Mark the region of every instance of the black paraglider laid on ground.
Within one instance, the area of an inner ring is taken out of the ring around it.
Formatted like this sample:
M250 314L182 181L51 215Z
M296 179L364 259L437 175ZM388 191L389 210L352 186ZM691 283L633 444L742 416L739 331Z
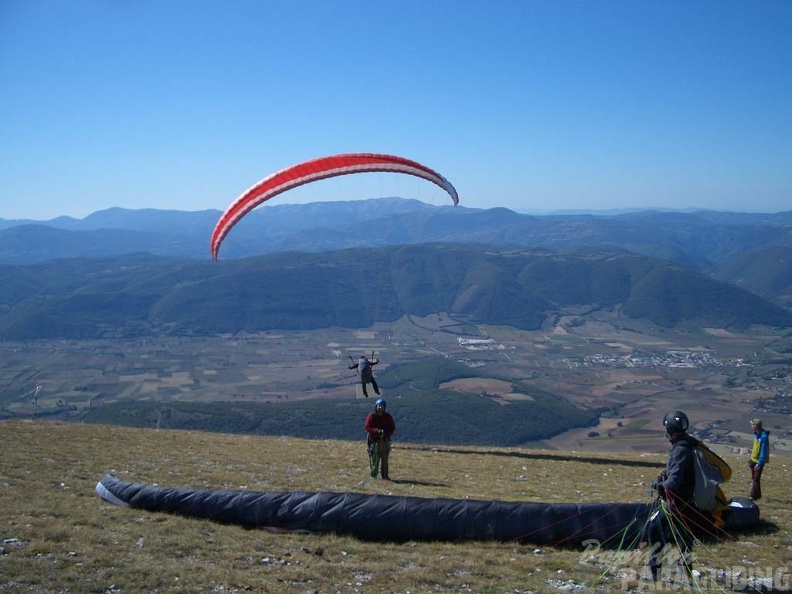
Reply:
M108 473L96 486L96 493L104 500L117 505L154 512L165 512L253 528L355 536L363 540L402 542L411 540L438 541L489 540L582 547L586 541L597 541L602 547L640 540L653 506L646 503L596 503L586 504L483 501L324 492L283 492L221 491L169 488L125 482ZM759 520L759 507L749 499L731 499L723 514L725 532L739 531L756 525Z

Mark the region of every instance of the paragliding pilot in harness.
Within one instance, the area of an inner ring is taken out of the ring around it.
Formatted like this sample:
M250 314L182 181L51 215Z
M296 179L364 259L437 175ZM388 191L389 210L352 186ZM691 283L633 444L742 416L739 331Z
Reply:
M367 415L364 427L367 433L367 450L369 459L370 475L375 478L381 465L381 475L383 480L390 480L389 475L388 461L391 445L391 438L395 430L395 423L392 416L386 410L386 403L384 399L378 399L375 403L375 411Z
M650 486L657 492L657 498L647 525L647 533L650 549L648 563L653 580L658 581L664 558L675 550L679 552L677 563L678 569L689 580L692 575L692 550L695 532L711 532L713 526L710 512L698 507L699 501L704 505L701 491L697 482L700 465L697 450L709 450L698 440L688 434L689 420L685 412L674 410L665 415L663 422L666 436L671 443L665 469Z
M379 387L373 375L373 366L379 363L379 360L373 358L373 350L371 360L362 354L357 362L350 356L352 360L352 365L349 366L349 369L357 369L360 377L363 393L366 398L368 397L367 384L371 384L376 394L380 395Z
M692 503L695 477L694 473L693 446L693 438L688 435L689 419L683 412L675 410L666 414L663 421L666 437L672 442L665 469L651 485L658 495L648 526L648 539L651 546L649 557L649 565L653 581L658 581L663 560L669 545L678 547L680 556L678 563L689 576L692 569L690 556L693 540L683 520L683 514Z

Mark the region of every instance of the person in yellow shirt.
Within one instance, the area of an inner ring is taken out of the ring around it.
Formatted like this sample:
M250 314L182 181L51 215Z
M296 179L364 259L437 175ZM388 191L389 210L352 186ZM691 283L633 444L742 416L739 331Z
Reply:
M765 466L769 460L769 432L763 429L762 419L755 418L750 421L754 434L754 438L749 465L752 475L751 487L749 497L753 500L758 500L762 496L760 483L762 474Z

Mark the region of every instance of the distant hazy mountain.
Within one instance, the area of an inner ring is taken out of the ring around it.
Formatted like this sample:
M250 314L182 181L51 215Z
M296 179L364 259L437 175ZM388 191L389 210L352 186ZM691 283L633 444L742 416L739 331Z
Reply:
M220 250L221 259L233 259L289 250L319 252L356 247L379 247L433 242L468 243L520 247L545 247L563 252L583 247L609 247L669 260L700 270L750 250L780 245L792 245L792 211L774 214L648 211L606 215L587 214L531 216L500 208L481 210L450 206L438 207L411 200L393 198L373 200L266 206L252 212L231 231ZM81 220L63 217L44 222L0 220L0 263L21 264L58 258L107 256L141 252L208 260L210 234L221 212L211 210L192 212L147 209L129 210L114 208L100 211Z
M305 330L329 327L366 327L377 321L392 321L406 314L448 312L459 320L534 329L563 308L584 306L590 310L607 310L669 328L679 324L742 328L755 324L792 327L792 313L732 284L722 282L678 264L634 254L582 250L577 253L555 253L547 250L504 249L468 244L425 244L317 253L286 252L246 259L226 259L218 262L141 254L102 258L63 259L24 265L0 265L0 337L10 339L128 337L164 332L183 335L270 330Z

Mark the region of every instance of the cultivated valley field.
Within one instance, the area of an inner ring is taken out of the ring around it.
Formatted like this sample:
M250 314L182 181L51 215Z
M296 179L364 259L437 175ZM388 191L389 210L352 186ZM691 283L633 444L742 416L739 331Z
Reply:
M762 415L779 451L791 449L789 415L792 390L789 338L766 327L736 334L723 329L691 330L666 330L617 316L618 312L570 312L548 321L539 332L504 327L472 326L445 315L410 317L360 330L335 328L305 332L269 332L245 335L182 338L170 337L122 340L0 342L0 405L6 416L59 418L121 401L168 403L176 401L215 402L291 402L311 399L348 400L363 398L348 358L372 353L383 362L374 369L380 378L407 362L438 356L463 363L469 374L439 387L491 399L505 406L531 397L511 389L517 380L602 413L598 426L575 429L531 445L569 450L642 452L666 449L659 420L671 408L685 409L702 438L731 449L750 445L749 417ZM398 416L398 400L391 401L393 413ZM36 395L31 392L38 383L42 387Z

